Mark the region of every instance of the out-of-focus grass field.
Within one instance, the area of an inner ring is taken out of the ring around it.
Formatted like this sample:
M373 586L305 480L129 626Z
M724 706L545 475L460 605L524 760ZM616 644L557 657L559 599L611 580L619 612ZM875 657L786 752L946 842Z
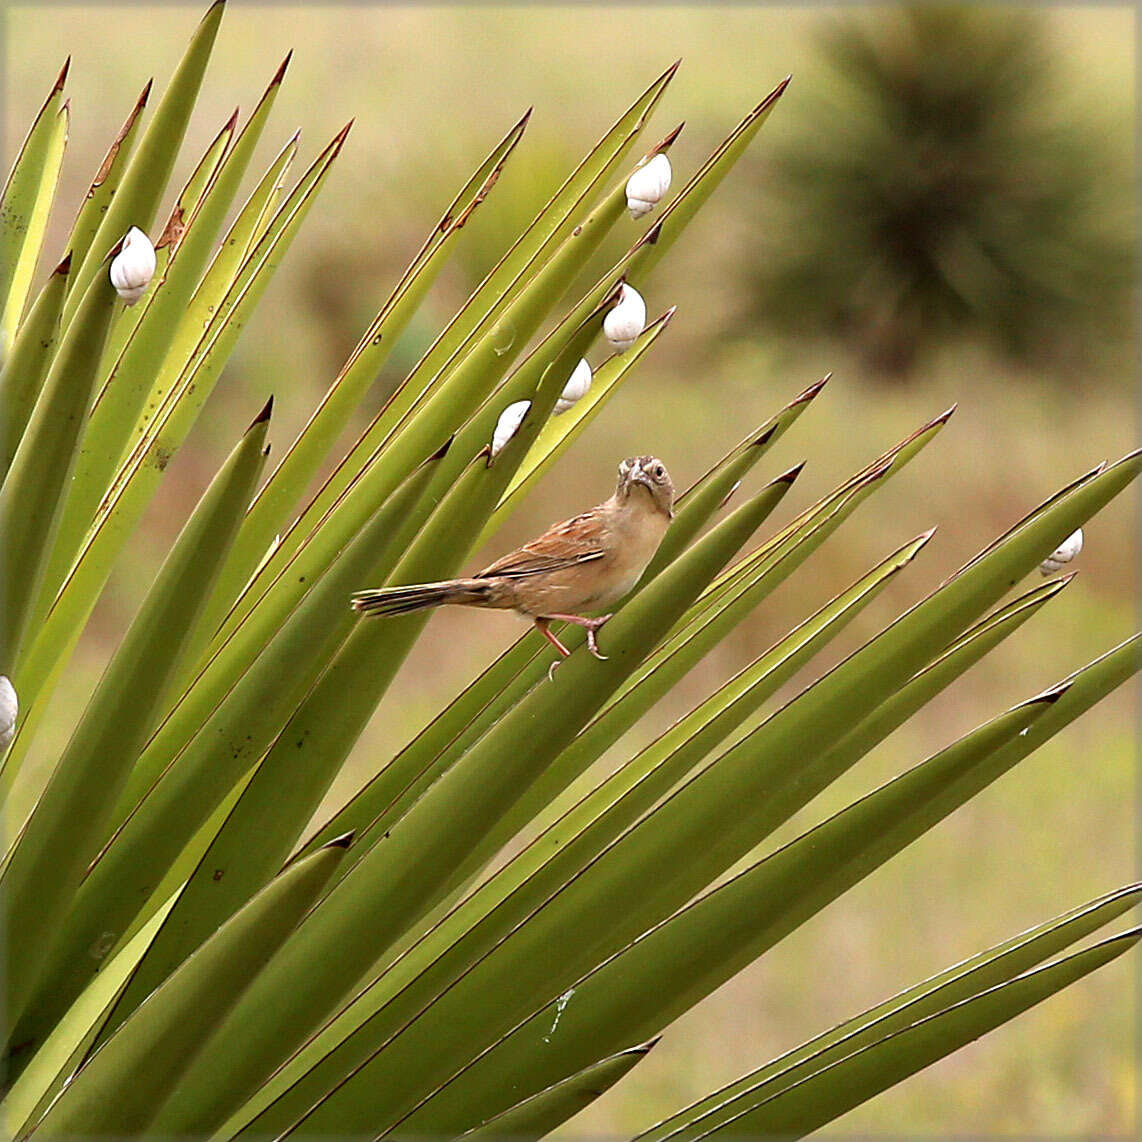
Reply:
M296 126L304 132L296 174L350 116L357 120L339 164L281 270L89 628L38 754L41 766L59 746L190 504L269 391L276 395L272 440L281 455L432 224L475 165L528 105L536 107L524 142L358 418L354 435L499 251L618 114L674 58L685 59L648 135L655 140L682 118L688 125L672 152L678 186L764 92L791 71L795 82L750 151L763 181L767 148L788 129L786 111L818 76L811 35L835 9L763 7L261 6L231 2L179 170L184 175L237 102L250 109L287 50L296 51L261 153L262 169ZM1134 343L1111 346L1102 373L1058 380L1024 373L971 346L956 346L908 385L883 386L830 345L771 341L741 322L733 268L758 190L736 171L644 291L652 314L677 303L675 323L605 414L551 472L476 563L608 495L621 457L649 451L665 458L681 487L807 384L831 369L835 378L754 479L767 478L802 458L809 463L772 529L931 416L958 400L959 409L937 442L861 511L616 749L606 763L615 764L897 545L937 523L940 531L918 560L781 699L785 699L932 587L1026 511L1080 472L1135 445ZM627 1134L893 992L1007 936L1135 877L1135 690L1125 688L673 1026L648 1061L562 1132L567 1136ZM830 1133L1131 1135L1135 1122L1134 959L1127 958L834 1124ZM800 815L770 848L1129 636L1136 623L1137 498L1124 495L1088 527L1078 578L1057 601ZM193 6L10 6L6 13L6 154L9 158L70 51L71 135L50 250L55 255L101 155L149 75L164 85L204 4ZM511 617L454 609L438 614L389 693L330 800L342 800L520 631ZM1134 19L1129 7L1053 8L1048 18L1077 98L1118 112L1123 153L1132 146ZM607 251L615 255L639 232L628 220Z

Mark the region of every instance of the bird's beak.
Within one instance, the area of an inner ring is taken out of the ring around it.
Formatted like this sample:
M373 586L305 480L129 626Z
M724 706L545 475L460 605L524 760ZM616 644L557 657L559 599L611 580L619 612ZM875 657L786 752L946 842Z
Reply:
M649 490L653 491L653 485L649 476L644 472L640 466L636 465L632 469L629 477L631 482L641 484Z

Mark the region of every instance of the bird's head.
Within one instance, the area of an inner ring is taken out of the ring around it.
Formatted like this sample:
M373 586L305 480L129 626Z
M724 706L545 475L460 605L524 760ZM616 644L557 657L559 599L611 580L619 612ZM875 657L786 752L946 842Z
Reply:
M669 518L673 518L674 486L664 464L657 457L642 456L624 459L620 464L616 498L623 502L632 496L648 496L651 504Z

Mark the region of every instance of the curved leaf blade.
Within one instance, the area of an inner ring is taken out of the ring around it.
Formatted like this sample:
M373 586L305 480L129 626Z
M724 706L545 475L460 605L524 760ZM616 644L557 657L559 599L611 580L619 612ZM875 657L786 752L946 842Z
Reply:
M20 326L0 374L0 408L4 409L3 438L3 452L0 456L0 482L6 476L41 391L52 361L59 332L60 319L71 259L67 256L52 273L26 318Z
M0 196L0 348L6 356L13 341L23 313L57 185L67 136L68 110L63 100L63 90L70 64L69 56L23 143Z
M1111 892L974 956L902 992L730 1084L639 1135L637 1142L692 1142L724 1124L742 1122L740 1115L806 1076L916 1022L1009 981L1064 950L1138 904L1142 889L1138 884Z
M175 668L180 650L217 572L262 469L269 414L268 404L221 468L180 533L141 608L105 672L18 841L0 879L16 939L7 943L7 1010L19 1041L29 1033L19 1030L24 1004L86 869L104 841L106 821L156 713L166 680Z
M290 868L267 887L193 955L135 1013L132 1019L101 1047L70 1082L33 1131L40 1138L137 1133L147 1127L166 1092L171 1089L208 1038L215 1025L234 1004L269 957L284 942L328 880L351 838L342 839Z
M757 1107L698 1137L708 1137L722 1132L776 1134L790 1138L803 1136L1011 1019L1133 948L1142 936L1142 930L1134 929L953 1005L828 1066Z
M503 1112L481 1125L465 1132L462 1138L487 1140L508 1139L538 1141L593 1102L643 1060L657 1043L656 1039L644 1044L619 1052L589 1066Z
M141 115L146 106L153 84L153 80L148 80L126 120L110 146L90 186L74 222L68 245L77 267L89 250L101 220L122 179L125 168L133 150L141 123Z

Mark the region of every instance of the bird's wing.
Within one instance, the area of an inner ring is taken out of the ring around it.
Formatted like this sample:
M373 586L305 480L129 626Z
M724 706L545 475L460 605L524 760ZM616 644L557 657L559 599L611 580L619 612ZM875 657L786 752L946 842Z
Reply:
M596 509L553 526L537 539L506 555L478 573L475 578L501 577L518 578L556 571L603 558L606 552L602 542L602 522Z

